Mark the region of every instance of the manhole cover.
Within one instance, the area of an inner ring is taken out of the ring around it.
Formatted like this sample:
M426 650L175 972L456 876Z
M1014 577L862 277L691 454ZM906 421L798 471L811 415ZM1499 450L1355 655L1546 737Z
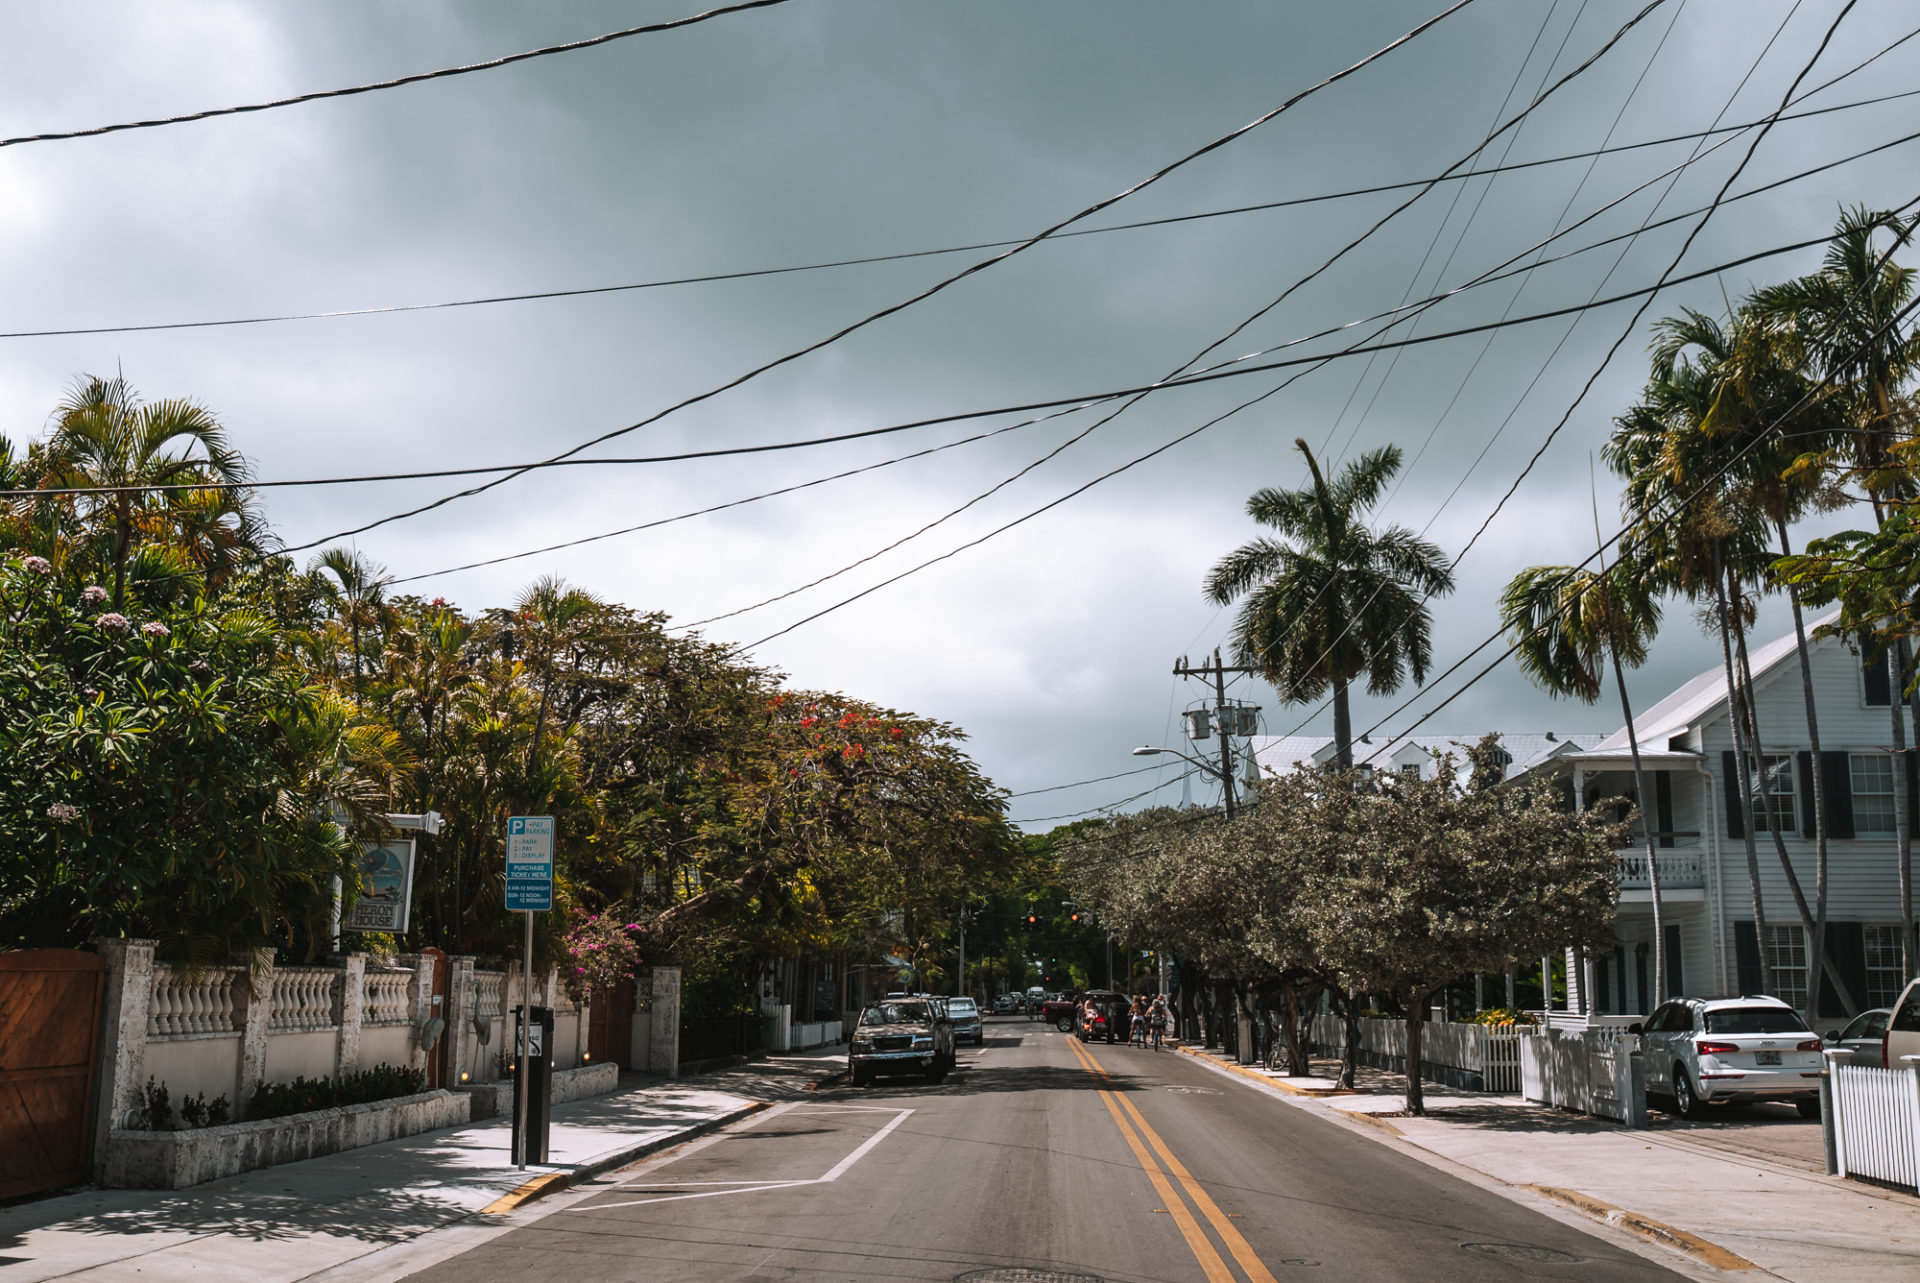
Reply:
M1015 1267L1003 1267L973 1271L956 1276L954 1283L1107 1283L1099 1276L1075 1272L1041 1268Z
M1495 1243L1465 1243L1462 1249L1481 1256L1538 1263L1575 1263L1583 1261L1583 1257L1555 1249L1530 1245Z

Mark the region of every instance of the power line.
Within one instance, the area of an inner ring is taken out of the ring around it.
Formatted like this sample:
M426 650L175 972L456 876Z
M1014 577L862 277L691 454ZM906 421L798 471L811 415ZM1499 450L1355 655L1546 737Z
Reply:
M635 36L679 29L731 14L783 4L788 0L742 0L738 2L681 18L624 29L576 41L524 51L489 60L401 76L387 80L308 93L256 103L203 110L187 114L97 126L83 129L0 138L0 148L43 142L63 141L267 111L316 101L353 96L494 69L537 58L595 47Z
M1089 815L1114 812L1119 808L1146 797L1170 785L1190 778L1196 773L1192 768L1182 774L1171 779L1158 783L1147 789L1113 803L1080 811L1058 815L1007 821L1011 824L1022 825L1082 818Z
M1075 213L1001 253L979 261L894 304L888 306L811 343L766 362L708 390L680 400L628 426L603 433L552 457L552 461L563 460L611 439L656 423L672 414L740 386L765 373L804 357L868 326L911 307L976 274L1003 263L1052 236L1148 188L1174 172L1252 132L1324 88L1341 81L1411 41L1476 0L1456 0L1448 8L1350 66L1289 97L1283 103L1251 121L1187 153L1134 184ZM421 505L288 549L296 552L422 514L458 500L484 492L524 474L522 469ZM1651 0L1648 11L1665 0Z
M874 428L798 440L655 455L590 459L558 458L523 463L316 478L202 482L117 486L0 489L0 498L50 498L127 493L268 489L402 481L504 473L518 474L558 467L646 465L779 452L871 438L920 428L1012 414L1070 407L1080 409L1141 393L1198 386L1228 378L1292 368L1357 355L1434 342L1553 319L1610 306L1760 261L1824 244L1831 238L1824 236L1756 251L1657 285L1626 291L1588 302L1406 339L1348 347L1339 351L1244 365L1250 356L1192 375L1112 390L929 417ZM1365 318L1254 353L1255 357L1278 351L1379 318ZM1920 139L1919 131L1872 150L1876 151ZM300 551L325 541L316 540L284 550Z
M410 313L592 296L797 274L1003 248L1021 243L1016 239L1002 239L804 263L575 288L562 288L414 303L191 320L0 331L0 339L21 339L219 328ZM1229 217L1406 190L1441 182L1464 184L1473 179L1647 149L1727 133L1745 132L1762 122L1755 121L1662 137L1430 177L1060 232L1050 239L1056 241ZM1920 96L1917 88L1779 116L1781 122L1796 121Z
M1556 423L1502 496L1493 506L1486 517L1453 560L1454 566L1465 558L1527 477L1588 395L1621 347L1632 334L1651 303L1653 295L1649 293L1643 300L1626 327L1609 348L1601 361ZM1740 163L1722 184L1714 199L1706 209L1657 283L1656 287L1670 281L1677 284L1682 278L1672 278L1673 273L1716 210L1724 203L1727 192L1750 162L1771 126L1764 126L1750 144ZM1810 72L1831 41L1840 24L1858 1L1848 0L1829 28L1825 36L1809 60L1792 82L1782 100L1782 108L1790 102L1794 91ZM1324 649L1320 658L1322 662L1335 646L1352 631L1351 619L1346 628ZM1321 711L1317 709L1299 725L1303 726ZM1799 7L1797 3L1789 13L1788 20ZM1775 39L1781 33L1776 30ZM1747 83L1744 77L1740 85ZM1783 20L1781 31L1786 26ZM1769 50L1773 42L1769 41Z
M1009 799L1075 788L1090 784L1106 782L1147 772L1165 770L1165 763L1156 764L1114 774L1070 783L1012 793L1008 794Z

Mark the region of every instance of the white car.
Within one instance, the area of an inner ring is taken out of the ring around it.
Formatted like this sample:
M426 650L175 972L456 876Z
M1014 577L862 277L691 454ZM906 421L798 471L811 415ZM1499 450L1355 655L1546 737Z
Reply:
M1648 1089L1670 1096L1682 1117L1697 1118L1707 1104L1776 1100L1793 1102L1803 1117L1818 1118L1818 1082L1823 1069L1822 1042L1789 1004L1766 995L1715 999L1683 998L1664 1003L1644 1025L1629 1030L1641 1033Z

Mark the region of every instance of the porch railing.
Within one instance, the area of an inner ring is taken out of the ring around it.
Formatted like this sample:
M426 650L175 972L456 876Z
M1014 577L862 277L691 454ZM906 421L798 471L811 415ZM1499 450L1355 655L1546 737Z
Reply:
M1705 887L1705 865L1699 850L1660 851L1658 855L1658 868L1662 889L1696 889ZM1651 886L1647 853L1643 848L1618 852L1618 877L1623 889L1647 889Z

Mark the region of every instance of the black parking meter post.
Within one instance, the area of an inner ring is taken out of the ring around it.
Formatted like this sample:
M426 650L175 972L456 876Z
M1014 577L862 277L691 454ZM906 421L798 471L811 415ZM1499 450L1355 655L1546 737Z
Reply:
M553 1044L554 1014L552 1008L532 1007L532 1054L516 1061L514 1079L512 1142L512 1161L518 1165L543 1164L547 1161L550 1134L551 1050ZM524 1008L513 1007L515 1029L514 1047L521 1047L520 1034ZM522 1094L526 1096L524 1113L522 1109Z

